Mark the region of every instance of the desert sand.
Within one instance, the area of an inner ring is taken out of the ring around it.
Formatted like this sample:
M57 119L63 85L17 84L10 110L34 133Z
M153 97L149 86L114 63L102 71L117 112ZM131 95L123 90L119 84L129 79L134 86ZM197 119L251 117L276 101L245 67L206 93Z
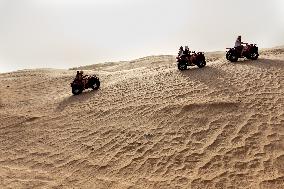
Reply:
M207 53L207 66L201 69L193 67L181 73L177 68L174 56L151 56L131 61L86 66L79 68L90 74L97 74L101 81L101 89L97 91L86 91L78 96L72 96L70 85L76 72L76 68L68 70L44 69L25 70L9 73L0 74L0 188L40 188L68 189L73 188L96 189L109 188L113 189L180 188L198 189L215 188L284 189L284 48L263 49L258 61L243 60L233 64L226 61L223 52Z

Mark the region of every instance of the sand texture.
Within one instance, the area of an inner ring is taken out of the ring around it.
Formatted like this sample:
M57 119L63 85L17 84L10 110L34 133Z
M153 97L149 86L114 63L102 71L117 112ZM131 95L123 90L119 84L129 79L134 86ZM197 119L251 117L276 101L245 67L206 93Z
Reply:
M178 188L201 189L213 188L268 189L284 189L284 49L263 49L258 61L240 61L234 64L226 61L222 52L207 54L207 66L201 69L193 67L186 71L180 72L177 68L174 56L151 56L128 62L103 64L81 67L86 73L98 75L101 81L101 89L96 92L89 90L78 96L72 96L70 85L77 69L64 70L46 69L24 70L0 75L0 189L35 188L67 189L72 188L95 189L145 189L149 188L174 189Z

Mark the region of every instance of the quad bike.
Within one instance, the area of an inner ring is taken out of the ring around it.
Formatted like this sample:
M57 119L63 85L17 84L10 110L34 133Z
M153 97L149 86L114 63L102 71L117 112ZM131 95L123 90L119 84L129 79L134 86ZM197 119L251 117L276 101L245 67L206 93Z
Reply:
M177 63L178 69L182 71L182 70L186 70L188 66L193 66L197 65L199 68L203 68L206 64L206 62L205 58L204 53L200 52L195 53L195 51L191 52L190 51L188 55L186 55L179 56L175 59L177 59Z
M72 89L72 93L75 95L78 95L83 92L83 90L90 88L92 88L94 90L98 90L100 86L100 82L99 78L95 75L90 76L86 75L80 80L77 78L75 78L73 82L71 84Z
M241 55L241 49L235 48L227 48L225 49L229 49L226 54L226 59L230 61L230 62L234 62L238 61L239 58L245 58L253 60L257 60L259 55L258 50L258 46L257 48L256 44L245 44L247 45L243 47L243 52Z

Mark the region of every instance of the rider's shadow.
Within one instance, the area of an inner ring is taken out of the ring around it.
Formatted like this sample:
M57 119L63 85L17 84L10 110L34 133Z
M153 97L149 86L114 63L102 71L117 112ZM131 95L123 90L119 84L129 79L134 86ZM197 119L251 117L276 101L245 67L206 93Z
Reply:
M99 90L95 91L93 90L85 90L87 91L83 91L81 94L77 95L72 95L65 98L59 103L55 110L55 111L60 112L64 111L66 107L73 105L77 103L81 103L88 100L98 93L99 93Z

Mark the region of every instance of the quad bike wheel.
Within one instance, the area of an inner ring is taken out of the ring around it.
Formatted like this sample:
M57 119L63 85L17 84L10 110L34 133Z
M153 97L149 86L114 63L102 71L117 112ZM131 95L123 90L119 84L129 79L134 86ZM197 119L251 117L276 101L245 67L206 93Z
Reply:
M206 61L204 60L199 60L199 62L197 64L198 67L201 68L205 67L206 63Z
M99 79L94 79L92 82L91 88L94 90L98 90L100 86L100 82Z
M187 65L185 63L179 62L178 64L178 68L181 72L182 71L187 69Z
M74 95L78 95L82 93L83 90L81 86L76 85L72 87L72 92Z
M253 52L252 54L251 52L250 59L253 60L257 60L259 55L258 54L257 52Z
M227 59L231 62L237 62L238 61L238 57L236 53L234 52L228 52L226 56Z

